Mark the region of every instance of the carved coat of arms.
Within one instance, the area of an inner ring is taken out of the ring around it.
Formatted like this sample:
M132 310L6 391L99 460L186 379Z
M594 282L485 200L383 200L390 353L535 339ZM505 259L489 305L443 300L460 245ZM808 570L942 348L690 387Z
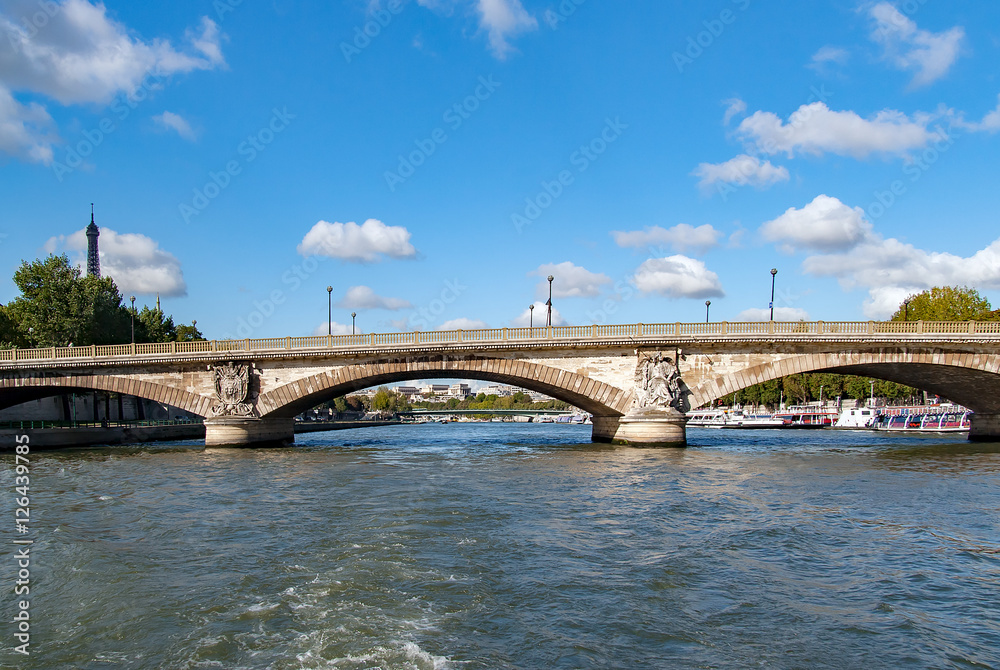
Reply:
M678 409L682 396L678 366L674 360L657 352L652 357L646 356L638 364L635 376L635 401L638 408L668 409L672 407Z
M249 402L251 393L250 381L250 364L228 362L227 364L214 366L215 380L215 388L219 404L213 406L213 412L218 416L251 416L253 412L253 403Z

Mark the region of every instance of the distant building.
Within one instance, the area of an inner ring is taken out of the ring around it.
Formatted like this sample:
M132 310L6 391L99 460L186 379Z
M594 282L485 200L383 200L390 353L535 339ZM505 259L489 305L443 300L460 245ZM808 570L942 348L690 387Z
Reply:
M92 218L90 223L86 229L86 234L88 241L87 274L97 277L101 277L100 268L98 242L98 238L100 234L99 229L94 222L93 203L92 205Z
M458 398L463 400L471 394L471 387L465 383L457 383L450 386L448 393L450 397Z
M420 390L421 394L425 396L448 395L449 391L451 387L446 384L425 384Z
M419 394L420 392L418 388L410 386L398 386L391 390L393 390L402 395L408 398Z

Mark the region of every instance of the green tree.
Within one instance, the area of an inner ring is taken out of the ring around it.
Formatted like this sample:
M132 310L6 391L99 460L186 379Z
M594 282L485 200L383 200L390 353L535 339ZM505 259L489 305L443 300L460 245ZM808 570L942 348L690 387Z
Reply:
M65 346L71 342L83 344L85 339L89 339L90 329L87 300L82 289L80 269L70 265L67 255L49 255L45 260L28 263L23 261L14 275L14 282L23 294L8 304L10 315L28 346Z
M966 287L949 287L935 287L923 292L909 296L892 316L891 321L916 320L939 321L993 320L997 317L991 310L990 303L974 289Z
M385 386L380 386L373 397L371 406L374 411L381 412L386 412L390 410L392 406L392 395Z
M4 305L0 305L0 348L15 348L27 346L27 343L20 330L17 323L8 306Z
M196 327L196 322L192 322L192 325L180 324L176 325L176 340L180 342L199 341L205 340L205 338L201 332Z
M143 306L136 316L136 342L166 342L177 341L177 330L171 317L166 315L158 308L151 309L147 306Z

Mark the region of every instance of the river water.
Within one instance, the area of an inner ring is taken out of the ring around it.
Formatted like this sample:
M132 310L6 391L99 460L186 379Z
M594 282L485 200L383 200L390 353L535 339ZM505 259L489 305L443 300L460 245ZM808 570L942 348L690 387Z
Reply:
M725 667L1000 668L1000 445L971 445L961 437L891 436L866 432L690 429L686 450L642 450L589 444L590 426L479 423L403 426L302 435L293 449L239 450L177 445L97 448L32 453L31 657L11 653L13 604L5 597L4 666L29 668L708 668ZM5 550L0 578L8 595L16 578L13 552ZM14 476L10 465L2 473L4 512L12 512Z

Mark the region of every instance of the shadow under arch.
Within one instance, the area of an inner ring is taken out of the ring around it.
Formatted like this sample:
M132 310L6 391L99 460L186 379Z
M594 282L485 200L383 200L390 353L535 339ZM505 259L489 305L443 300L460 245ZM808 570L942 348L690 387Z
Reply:
M883 354L863 356L848 353L801 356L783 359L740 371L741 376L759 383L801 373L826 372L871 377L899 383L939 395L981 414L994 414L1000 412L1000 376L997 372L997 356L971 355L962 363L942 362L940 353L907 353ZM721 378L707 381L692 390L692 408L699 407L751 385L740 382L738 376L734 373Z
M47 397L76 393L86 393L96 391L115 393L137 397L171 406L205 418L211 411L212 399L169 386L115 375L69 375L49 376L31 373L13 378L4 378L0 390L0 409Z
M632 401L631 393L606 383L578 374L538 364L507 359L479 358L464 360L446 360L442 357L410 361L348 365L290 383L261 395L257 404L261 418L290 418L322 402L357 390L395 382L432 378L448 378L471 379L515 385L545 394L598 416L618 417L626 413Z

